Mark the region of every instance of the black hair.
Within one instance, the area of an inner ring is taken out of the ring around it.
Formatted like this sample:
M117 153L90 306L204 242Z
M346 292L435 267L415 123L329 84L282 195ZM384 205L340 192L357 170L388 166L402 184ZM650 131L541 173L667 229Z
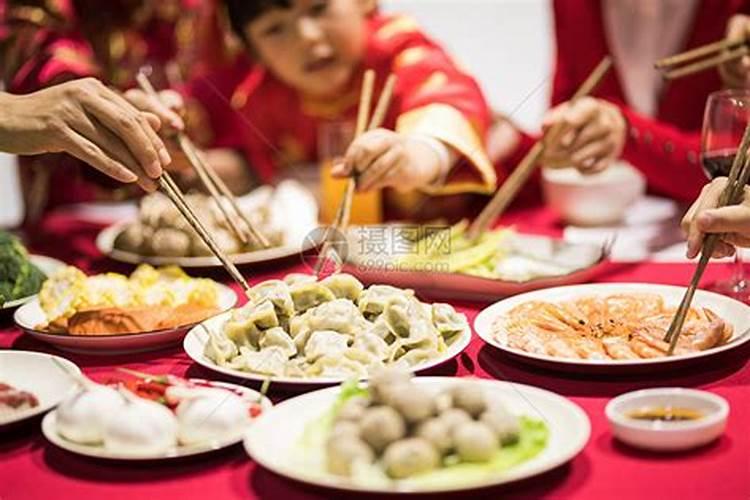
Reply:
M248 24L272 9L287 9L292 7L293 0L224 0L230 24L233 30L241 39L245 40L245 28Z

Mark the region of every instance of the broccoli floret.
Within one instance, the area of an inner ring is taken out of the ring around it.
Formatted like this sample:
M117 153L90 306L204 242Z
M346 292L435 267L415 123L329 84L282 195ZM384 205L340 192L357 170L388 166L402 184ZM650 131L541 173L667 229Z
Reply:
M28 253L18 239L6 232L0 231L0 303L32 295L38 292L42 283L46 278L44 274L28 260Z

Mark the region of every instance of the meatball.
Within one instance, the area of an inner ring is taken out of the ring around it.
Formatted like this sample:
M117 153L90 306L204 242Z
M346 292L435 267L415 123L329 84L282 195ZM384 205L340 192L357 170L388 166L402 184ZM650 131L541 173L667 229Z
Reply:
M406 435L406 426L402 417L392 408L385 406L380 406L367 409L360 423L360 434L364 440L378 453L385 449L389 444L402 438Z
M383 458L383 463L387 473L390 477L398 479L405 478L430 471L438 467L440 459L438 452L427 440L418 437L401 440L391 444L385 451Z
M415 435L428 441L442 454L448 453L453 447L453 442L451 428L448 424L448 420L439 417L432 418L423 422L416 428Z
M477 422L470 422L455 429L453 433L453 438L456 451L462 460L468 462L484 462L490 460L499 449L497 437L487 425Z
M336 415L336 420L342 420L359 421L363 416L370 403L369 398L362 396L360 397L354 397L345 402L341 407Z
M389 403L403 416L407 423L414 424L429 418L435 414L435 407L433 399L431 395L414 387L413 384L404 384L402 383L391 390L389 396Z
M470 415L476 419L480 414L486 410L487 406L483 390L477 383L465 383L455 386L451 391L453 399L453 406L464 410Z
M382 369L373 374L369 382L370 395L375 403L387 404L390 399L390 392L396 387L402 384L410 384L412 374L406 370L392 367Z
M141 253L143 252L142 248L147 237L150 237L150 230L148 236L145 234L145 230L149 228L139 223L134 223L128 225L122 232L117 235L114 242L114 247L124 251L136 253Z
M349 420L340 420L335 422L331 430L330 435L331 437L338 436L349 436L359 438L360 427L356 422Z
M356 463L372 463L375 457L373 451L367 444L357 437L348 435L336 435L329 438L326 444L326 460L328 470L334 474L347 476L351 474L352 466Z
M468 413L461 409L455 408L451 408L442 413L439 418L445 421L451 431L465 424L472 422L472 419Z
M161 256L176 257L186 256L190 254L190 238L186 233L172 228L161 228L154 231L151 241L151 249L153 254Z
M520 432L520 427L518 418L499 406L496 406L484 412L480 417L480 421L489 427L496 435L501 445L509 445L518 441Z

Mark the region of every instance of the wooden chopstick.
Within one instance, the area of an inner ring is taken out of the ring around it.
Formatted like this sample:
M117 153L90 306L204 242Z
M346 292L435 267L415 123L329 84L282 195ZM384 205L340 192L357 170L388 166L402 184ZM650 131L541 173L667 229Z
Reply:
M716 52L720 52L729 49L735 48L746 43L746 39L728 39L727 38L704 45L681 53L658 60L655 64L656 69L660 69L672 66L683 64L693 60L711 55Z
M495 194L472 224L467 233L468 240L473 242L488 229L491 224L500 216L515 198L522 187L534 171L547 145L555 143L559 138L562 128L559 124L550 129L540 140L536 142L514 170L500 187ZM572 98L572 102L591 93L601 81L612 65L612 59L607 55L596 67L578 89Z
M384 88L379 98L374 112L365 131L370 131L380 127L385 119L392 97L396 82L396 75L390 74L386 81ZM345 230L348 226L351 215L351 209L356 188L356 175L352 175L348 181L346 192L339 210L337 213L336 223L334 229L340 231Z
M748 46L744 45L740 47L727 52L722 53L716 56L709 58L668 71L664 74L664 78L670 80L676 79L696 73L717 66L726 62L740 58L750 53Z
M212 168L202 160L195 146L185 133L180 132L177 136L178 143L184 154L215 202L218 206L229 227L244 246L248 243L247 234L241 230L223 202L221 194L225 196L236 213L243 221L249 233L262 247L267 248L269 243L244 215L238 205L235 197ZM136 74L137 82L141 88L154 99L159 100L161 99L146 75L142 71Z
M250 286L236 267L216 243L184 199L184 196L177 185L171 177L169 173L165 171L159 179L159 183L160 187L195 231L219 260L223 266L234 280L242 287L244 292L249 295Z
M711 234L704 239L700 258L689 286L684 295L663 340L669 343L668 355L672 355L680 335L692 301L702 276L720 236L719 234ZM750 123L746 128L741 142L734 159L728 179L727 184L718 201L718 207L735 204L741 201L745 186L750 179L750 158L747 153L750 146Z
M331 246L330 239L338 230L345 218L344 214L347 209L347 200L350 207L356 188L356 180L353 172L346 184L344 196L337 210L333 223L325 232L322 247L318 254L314 272L318 276L324 268L331 250ZM374 88L375 73L373 69L368 69L364 73L360 98L357 115L354 139L363 134L368 124L368 120Z

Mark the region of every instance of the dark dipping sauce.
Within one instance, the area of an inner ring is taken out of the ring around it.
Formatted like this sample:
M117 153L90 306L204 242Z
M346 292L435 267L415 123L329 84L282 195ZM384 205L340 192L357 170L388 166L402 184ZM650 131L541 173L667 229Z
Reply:
M637 420L656 421L694 421L702 418L705 415L700 411L688 408L664 406L666 407L647 407L634 410L627 413L627 417Z

